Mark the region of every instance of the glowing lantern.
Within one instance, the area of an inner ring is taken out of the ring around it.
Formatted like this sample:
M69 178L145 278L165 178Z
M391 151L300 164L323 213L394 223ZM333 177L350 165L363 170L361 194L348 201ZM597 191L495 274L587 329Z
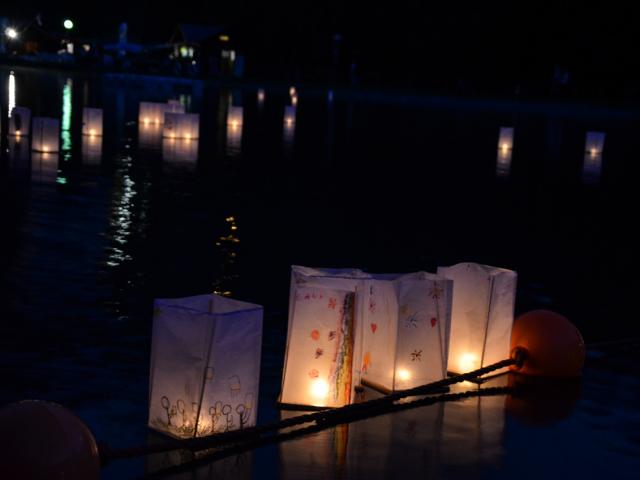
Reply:
M34 151L48 153L54 153L59 151L60 123L58 119L39 117L34 117L32 124L32 150Z
M185 108L183 104L179 100L171 99L167 101L165 108L165 113L185 113Z
M586 137L585 148L585 152L590 154L593 156L602 155L605 139L606 134L602 132L587 132Z
M514 127L502 127L499 132L498 149L501 150L509 150L513 149L514 139Z
M93 135L83 136L82 147L82 155L83 163L89 165L98 165L101 163L102 151L102 136Z
M199 114L170 113L166 113L164 117L163 137L168 138L195 140L199 137Z
M91 108L85 107L83 110L83 121L82 134L88 136L102 136L103 132L103 113L102 109L96 108Z
M265 90L261 88L262 89L258 89L257 94L257 100L260 105L261 105L264 103L266 95Z
M238 301L215 295L203 295L180 299L155 301L151 358L149 426L161 432L177 438L199 437L253 426L256 422L261 350L263 310L261 306Z
M499 177L507 177L510 173L512 158L513 149L501 149L499 148L497 152L496 169L496 175Z
M227 129L241 129L243 122L243 108L239 106L230 106L228 110L227 117Z
M31 113L30 109L23 107L15 106L11 111L11 115L9 121L9 135L18 136L30 136Z
M293 266L292 271L289 310L289 319L285 363L280 403L287 406L336 407L351 403L354 399L353 388L357 381L361 342L356 338L357 329L363 309L355 303L362 303L363 296L356 297L356 290L365 291L367 275L357 270L324 270Z
M456 373L462 373L477 369L510 357L510 341L514 312L517 275L514 271L471 263L462 263L451 267L438 267L438 274L454 281L453 294L452 321L448 365L449 370Z
M284 121L285 129L288 128L295 126L296 120L296 108L295 104L290 106L285 106L284 117Z
M140 102L139 111L139 116L138 120L140 124L164 124L164 117L165 113L185 113L185 108L179 101L171 100L167 103L147 102Z
M366 292L364 319L362 334L362 383L385 392L403 390L444 378L447 372L448 342L451 322L453 281L423 271L405 275L383 279L375 275Z

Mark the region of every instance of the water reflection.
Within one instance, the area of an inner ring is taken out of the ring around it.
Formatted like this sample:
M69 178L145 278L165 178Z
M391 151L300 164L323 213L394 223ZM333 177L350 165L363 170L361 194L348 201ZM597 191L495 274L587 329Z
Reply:
M138 128L138 144L140 148L147 149L159 149L162 144L162 136L163 126L155 123L139 123Z
M228 110L226 126L227 130L226 145L226 149L227 155L232 156L240 155L242 147L243 116L243 108L239 106L230 106Z
M503 442L505 422L505 395L474 397L463 400L402 410L325 430L279 445L282 478L356 478L360 479L385 478L461 478L461 475L450 475L453 471L470 472L482 467L496 468L501 464L504 453ZM493 378L485 386L505 386L509 380L507 376ZM470 384L454 387L453 392L477 389L478 385ZM282 411L281 418L285 419L301 413ZM366 388L366 395L374 398L378 394Z
M55 153L37 152L33 151L31 155L31 180L33 183L46 184L55 184L58 179L58 173L59 155Z
M589 152L585 152L584 157L583 164L582 177L584 184L597 184L600 180L602 169L602 154L593 153Z
M30 167L29 162L29 156L30 152L28 138L25 138L13 136L8 136L8 155L9 169L12 175L16 178L29 178Z
M499 177L508 177L510 172L514 142L514 127L501 127L499 132L496 168L496 175Z
M260 88L257 92L257 101L259 106L262 107L265 101L266 95L266 94L264 89Z
M65 153L64 156L64 160L69 160L70 152L72 145L71 127L72 115L72 94L73 80L68 77L63 87L62 96L62 110L61 127L62 149Z
M83 136L82 143L82 160L84 164L89 165L98 165L101 163L102 155L102 146L103 136L94 135L87 135Z
M295 105L291 105L289 106L285 106L283 122L284 123L283 132L283 140L285 152L289 153L292 151L295 138L295 131L297 110Z
M9 122L9 135L14 136L18 136L29 137L31 130L31 111L27 108L18 106L14 106L11 111Z
M219 295L232 296L231 286L238 277L236 265L237 261L240 240L238 234L238 228L237 219L233 216L229 216L224 219L227 226L227 234L220 236L216 244L222 260L219 270L219 277L214 281L213 288L213 292Z
M125 251L125 247L129 241L132 234L133 224L133 204L137 193L136 188L136 184L131 177L131 167L132 161L131 157L125 157L121 159L121 165L116 174L114 185L114 198L111 209L109 220L110 224L114 231L112 236L114 243L109 252L106 264L111 267L116 267L133 258Z
M13 109L16 105L16 86L15 75L13 71L11 71L8 78L8 116L11 117Z
M186 167L190 170L194 170L197 163L198 151L198 139L162 138L162 157L165 164L172 166Z

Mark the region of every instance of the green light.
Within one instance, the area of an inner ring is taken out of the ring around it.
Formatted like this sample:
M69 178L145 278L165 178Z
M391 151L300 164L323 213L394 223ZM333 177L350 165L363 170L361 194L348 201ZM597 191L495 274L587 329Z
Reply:
M69 30L73 29L74 25L73 21L69 19L65 19L63 23L63 25L65 29Z

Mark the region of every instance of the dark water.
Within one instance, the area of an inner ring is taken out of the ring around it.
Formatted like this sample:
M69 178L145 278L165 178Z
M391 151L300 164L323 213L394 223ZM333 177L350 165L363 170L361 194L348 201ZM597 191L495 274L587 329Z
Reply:
M147 442L146 411L151 308L153 298L185 296L217 290L266 307L259 422L280 417L274 405L279 389L285 333L290 265L352 266L378 272L427 270L464 260L515 268L519 273L518 312L539 306L563 312L579 326L588 342L637 335L640 329L633 315L635 284L628 280L636 270L638 115L580 107L526 106L434 100L417 103L381 95L370 101L337 93L329 103L326 92L301 91L294 128L284 126L283 113L289 98L286 88L267 89L264 104L257 102L256 91L113 77L90 78L16 69L14 93L8 94L9 69L0 69L2 111L11 102L31 108L34 115L62 118L62 153L32 156L23 144L8 143L0 168L0 212L3 222L0 256L0 297L4 310L0 340L2 382L0 404L24 398L45 398L68 405L87 422L97 437L117 447ZM207 478L212 468L220 475L286 477L344 475L356 477L442 476L447 478L532 477L622 477L638 470L640 450L637 370L625 373L599 364L588 368L580 392L558 421L532 427L504 409L504 397L421 409L362 422L265 449L175 478ZM200 142L163 142L137 126L138 102L177 99L201 116ZM104 107L105 130L101 146L87 144L80 134L82 106ZM584 164L585 131L607 132L601 168ZM515 126L515 144L510 165L497 164L498 129ZM144 473L144 461L109 465L104 478L129 478ZM226 130L226 111L231 103L245 107L241 137Z

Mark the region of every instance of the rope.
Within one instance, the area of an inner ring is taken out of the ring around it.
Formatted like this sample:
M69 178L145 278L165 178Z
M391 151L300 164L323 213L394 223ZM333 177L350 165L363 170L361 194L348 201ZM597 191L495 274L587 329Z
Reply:
M239 454L270 444L285 442L308 434L315 433L342 423L346 423L381 415L449 401L456 401L468 398L504 395L513 392L513 387L493 387L451 394L445 394L427 397L414 401L400 404L380 405L368 412L361 412L348 418L334 418L288 432L256 438L249 441L227 447L175 466L168 467L140 478L146 479L159 478L191 471L193 468Z
M523 352L516 352L514 358L506 359L488 366L473 371L409 389L392 393L388 395L367 401L348 405L338 408L332 408L298 416L272 423L218 434L206 437L194 438L154 445L147 445L119 450L110 450L108 446L101 446L100 453L103 465L114 459L138 457L154 453L161 453L178 449L184 449L195 451L209 449L223 445L243 441L252 441L264 434L306 423L315 422L319 424L331 424L348 422L355 418L364 418L368 416L367 412L382 409L388 410L396 401L409 397L436 393L443 388L460 382L472 380L497 370L513 365L521 365L524 360Z

